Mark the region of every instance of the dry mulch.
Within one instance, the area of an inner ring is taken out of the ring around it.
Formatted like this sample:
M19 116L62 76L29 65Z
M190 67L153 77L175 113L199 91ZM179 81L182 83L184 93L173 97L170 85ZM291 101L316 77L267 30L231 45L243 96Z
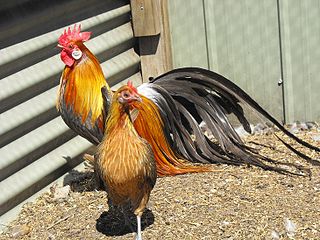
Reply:
M273 158L288 162L301 164L311 169L312 178L286 175L247 166L228 166L222 165L216 166L217 172L185 175L173 177L159 178L151 196L148 208L143 217L143 239L150 239L295 239L320 239L320 166L312 166L288 150L272 135L250 136L246 138L247 143L253 141L274 147L277 151L264 147L260 151ZM53 186L52 191L44 194L33 203L29 203L25 205L17 220L11 223L8 231L0 235L0 239L130 239L134 239L134 234L125 226L123 216L115 210L109 210L107 202L107 196L105 192L95 190L92 171L80 172L70 172L71 182L71 191L65 197L55 198L54 193L59 187ZM300 131L297 135L316 146L320 147L320 141L316 141L320 133L320 129L314 128L307 131ZM306 154L316 159L320 159L319 155L312 151L304 150ZM132 222L135 223L135 219L132 215ZM253 143L252 146L259 147Z

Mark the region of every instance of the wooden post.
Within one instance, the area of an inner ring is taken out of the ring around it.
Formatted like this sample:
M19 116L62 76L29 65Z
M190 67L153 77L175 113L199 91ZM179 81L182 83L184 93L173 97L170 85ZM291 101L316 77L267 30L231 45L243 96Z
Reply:
M160 32L160 28L159 5L158 7L159 2L158 1L150 0L131 0L131 8L133 23L134 35L137 37L142 37L147 36L158 35Z
M139 38L139 42L141 62L141 72L143 81L146 82L150 79L158 76L172 69L172 60L169 25L168 18L167 0L131 0L132 16L133 25L135 36ZM137 14L137 10L141 10L141 6L146 10ZM150 19L150 22L146 23L146 19Z

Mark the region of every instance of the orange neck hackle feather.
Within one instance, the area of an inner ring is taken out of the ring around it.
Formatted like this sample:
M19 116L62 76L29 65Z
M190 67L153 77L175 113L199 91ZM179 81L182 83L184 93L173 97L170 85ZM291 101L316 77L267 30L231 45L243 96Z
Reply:
M72 67L65 66L61 79L61 86L66 86L63 92L60 88L59 94L64 93L63 99L67 107L71 107L73 109L74 113L81 117L83 124L87 119L90 113L91 117L91 124L95 123L97 120L102 121L102 113L104 106L103 98L101 92L101 88L106 86L111 96L111 91L104 77L103 72L97 59L85 46L81 41L76 43L83 54L82 58L74 63ZM57 106L58 110L61 110L61 103L57 102Z
M166 176L170 175L172 176L180 174L191 173L204 172L213 171L212 167L208 166L201 166L203 165L194 166L186 163L186 160L182 159L174 153L166 139L163 130L163 123L158 109L156 105L149 99L141 95L142 102L137 102L133 105L139 110L139 114L137 118L134 123L134 127L140 136L148 141L152 147L155 156L157 167L157 172L159 176Z

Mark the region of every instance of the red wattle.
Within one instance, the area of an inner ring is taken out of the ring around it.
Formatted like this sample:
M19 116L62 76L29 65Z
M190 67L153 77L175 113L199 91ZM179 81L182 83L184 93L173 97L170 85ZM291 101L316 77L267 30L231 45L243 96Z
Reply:
M75 60L71 57L69 56L65 50L62 50L60 55L61 59L65 64L66 65L70 67L74 64Z

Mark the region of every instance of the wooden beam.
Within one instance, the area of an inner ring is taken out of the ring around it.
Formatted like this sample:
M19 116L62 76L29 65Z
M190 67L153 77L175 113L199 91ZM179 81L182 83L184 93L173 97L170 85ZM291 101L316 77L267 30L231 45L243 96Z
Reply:
M130 0L131 4L132 20L134 33L135 37L139 37L157 35L161 32L160 31L159 3L158 1L150 0Z
M158 12L159 24L160 30L160 34L152 36L139 37L139 42L141 62L141 68L142 78L144 82L148 82L150 78L156 77L172 69L172 59L171 46L169 25L168 16L168 7L167 0L152 0L158 7L159 5Z

